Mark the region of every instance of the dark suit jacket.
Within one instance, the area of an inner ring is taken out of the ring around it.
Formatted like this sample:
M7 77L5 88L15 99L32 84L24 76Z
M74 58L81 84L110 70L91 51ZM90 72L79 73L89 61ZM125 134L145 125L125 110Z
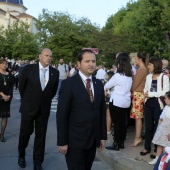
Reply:
M49 67L49 80L44 90L45 91L42 91L39 74L39 64L32 64L25 66L25 67L22 72L21 76L19 80L19 89L21 97L21 102L20 111L22 114L26 114L32 116L36 115L36 114L40 108L42 116L47 117L49 116L50 112L52 98L55 96L57 90L59 78L59 72L55 69L50 66Z
M104 93L104 89L103 85L101 81L93 77L94 95L94 104L91 103L90 98L79 74L77 73L76 75L70 78L63 81L61 87L59 95L59 100L57 110L57 120L58 140L57 144L60 146L67 145L72 148L87 149L91 147L94 141L95 141L98 148L100 144L100 140L107 140L106 120L105 99Z

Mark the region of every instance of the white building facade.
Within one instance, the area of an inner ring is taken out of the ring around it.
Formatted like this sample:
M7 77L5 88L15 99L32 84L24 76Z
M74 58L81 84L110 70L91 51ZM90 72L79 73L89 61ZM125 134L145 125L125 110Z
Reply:
M4 26L2 27L6 28L14 22L27 22L30 26L29 31L35 34L36 32L37 34L36 23L37 19L30 15L26 13L27 8L23 5L23 1L21 0L0 0L0 26Z

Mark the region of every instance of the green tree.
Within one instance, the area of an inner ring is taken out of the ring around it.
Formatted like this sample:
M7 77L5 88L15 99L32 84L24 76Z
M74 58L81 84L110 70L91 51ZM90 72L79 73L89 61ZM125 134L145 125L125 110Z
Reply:
M23 22L15 22L11 25L9 25L7 29L1 27L0 32L1 33L0 40L1 51L2 55L3 55L10 58L12 57L17 58L21 58L25 56L28 56L28 58L26 57L23 59L35 59L37 54L38 54L39 48L37 40L35 35L29 31L29 26L27 23Z
M77 53L84 47L96 47L95 44L95 36L99 30L100 29L95 26L86 18L82 18L78 19L78 20L70 16L68 13L50 12L47 10L43 9L42 13L39 17L39 19L37 23L37 27L39 31L37 36L42 47L46 47L50 48L53 52L54 60L57 60L62 57L63 58L67 61L74 61L76 60L75 56L77 56Z
M170 12L169 14L170 6L170 2L167 0L139 0L135 2L132 1L128 3L127 3L126 7L123 8L118 11L115 15L108 18L106 25L106 28L112 26L111 28L113 29L113 33L117 35L124 35L128 37L129 40L130 38L131 45L135 50L140 51L147 51L151 53L149 54L158 54L159 52L158 50L161 45L164 49L164 51L163 55L167 57L170 53L170 34L169 30L170 18Z

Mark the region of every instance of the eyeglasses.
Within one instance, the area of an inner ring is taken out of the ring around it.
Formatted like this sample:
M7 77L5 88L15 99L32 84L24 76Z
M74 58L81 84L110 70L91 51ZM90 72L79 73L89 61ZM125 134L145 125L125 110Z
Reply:
M170 74L168 72L164 72L164 74Z

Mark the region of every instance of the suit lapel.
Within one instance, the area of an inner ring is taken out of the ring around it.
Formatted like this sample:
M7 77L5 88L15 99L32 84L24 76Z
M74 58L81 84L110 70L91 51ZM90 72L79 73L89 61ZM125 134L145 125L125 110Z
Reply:
M82 91L88 95L87 91L85 87L82 79L78 73L77 73L76 77L77 75L77 81L78 79L79 86L82 90Z
M97 93L97 85L96 78L94 77L92 77L93 84L94 92L94 102L95 104Z
M39 72L39 64L37 64L36 63L35 68L33 71L33 75L36 76L32 78L35 78L36 83L39 89L40 88L42 90L40 81Z

